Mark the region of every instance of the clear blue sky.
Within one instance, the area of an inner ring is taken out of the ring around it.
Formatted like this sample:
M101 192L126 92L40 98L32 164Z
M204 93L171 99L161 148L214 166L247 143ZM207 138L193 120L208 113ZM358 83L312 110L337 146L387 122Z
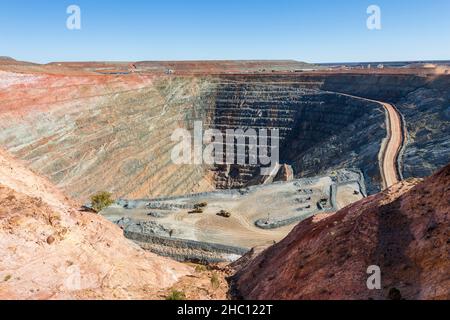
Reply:
M311 62L376 61L450 59L450 0L266 0L115 0L0 0L0 54L18 59L37 62L103 60L192 60L215 59L293 59ZM80 5L82 16L82 30L72 32L66 28L66 8L72 4ZM380 5L382 12L382 31L369 31L366 26L367 15L366 10L370 4Z

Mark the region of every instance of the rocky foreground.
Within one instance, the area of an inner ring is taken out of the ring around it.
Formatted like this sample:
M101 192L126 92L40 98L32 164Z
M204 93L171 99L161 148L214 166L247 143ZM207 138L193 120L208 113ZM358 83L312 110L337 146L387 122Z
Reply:
M49 182L28 169L23 164L0 150L0 299L163 299L168 296L173 288L192 288L186 298L225 298L227 287L222 277L218 272L215 291L211 289L210 278L214 275L209 271L205 270L199 273L192 267L144 251L130 241L124 238L122 230L98 215L79 212L64 195Z
M233 293L245 299L384 299L394 297L408 299L449 299L449 233L450 165L424 182L409 180L352 205L332 216L320 215L300 223L286 239L264 251L256 249L235 264L237 272L232 278ZM231 274L229 269L198 267L194 268L144 251L123 237L122 230L97 215L80 212L73 207L71 201L48 181L26 168L22 163L0 150L0 299L164 299L176 291L183 293L185 299L226 299L228 287L223 277ZM368 290L366 284L368 276L367 269L370 265L380 266L382 273L382 290Z
M319 217L312 218L299 224L286 239L261 253L258 257L251 261L246 257L237 265L241 268L234 278L235 289L238 295L245 299L387 299L391 298L416 299L450 299L449 223L450 175L450 165L432 177L422 182L411 180L400 183L381 193L358 202L342 210L332 217L323 219ZM382 290L367 290L367 268L374 264L381 268Z

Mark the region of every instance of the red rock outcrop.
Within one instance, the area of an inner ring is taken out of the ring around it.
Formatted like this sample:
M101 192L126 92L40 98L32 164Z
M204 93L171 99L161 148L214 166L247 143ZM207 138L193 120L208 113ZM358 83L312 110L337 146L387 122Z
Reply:
M75 210L68 199L48 181L40 177L28 169L21 163L0 150L0 299L143 299L160 298L160 290L167 290L185 276L195 273L192 268L182 264L144 251L124 237L120 229L100 216Z
M0 145L15 156L28 162L31 168L49 179L67 194L85 203L93 193L106 190L118 197L131 198L143 198L212 190L213 186L204 167L184 166L175 165L171 159L171 151L177 143L170 138L173 132L188 125L186 120L194 117L191 113L204 113L200 107L193 107L200 92L207 91L204 87L209 85L204 81L192 79L155 78L150 75L67 75L66 71L55 74L30 71L26 73L11 72L9 67L0 72ZM69 69L70 72L88 72L80 69ZM47 71L58 72L51 67Z
M245 265L234 277L234 283L237 294L245 299L383 299L402 297L404 299L450 299L449 223L450 193L450 165L431 177L422 182L411 180L400 183L381 193L370 197L345 208L333 216L323 219L312 218L299 224L286 239L266 250L249 264ZM373 265L381 267L381 290L369 290L367 286L368 274L368 267Z

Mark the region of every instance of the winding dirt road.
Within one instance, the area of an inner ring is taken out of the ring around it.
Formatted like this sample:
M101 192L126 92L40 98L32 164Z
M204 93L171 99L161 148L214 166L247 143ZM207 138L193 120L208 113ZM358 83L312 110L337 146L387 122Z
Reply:
M375 100L365 98L342 93L334 92L340 95L363 100L380 104L386 111L387 116L386 118L387 136L383 141L379 152L380 172L382 179L382 186L384 190L401 181L401 179L399 175L398 160L399 155L405 141L404 134L402 127L402 123L401 116L397 109L391 104Z
M381 173L383 178L383 184L384 188L388 188L393 185L399 182L400 178L398 172L398 157L404 141L401 118L400 114L393 105L380 102L387 111L388 113L387 125L388 123L388 134L382 161L380 165L382 169Z

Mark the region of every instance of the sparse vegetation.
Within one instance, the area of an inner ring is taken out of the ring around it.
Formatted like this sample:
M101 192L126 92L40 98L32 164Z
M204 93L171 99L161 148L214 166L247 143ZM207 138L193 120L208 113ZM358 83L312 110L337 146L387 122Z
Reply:
M91 197L91 201L92 207L97 213L101 212L101 211L114 203L114 201L111 193L107 192L100 192Z
M178 300L178 301L182 300L186 300L186 296L185 296L184 292L175 290L172 290L170 294L166 297L166 300Z
M206 266L204 265L196 265L195 267L195 271L198 273L205 272L208 270Z
M218 275L215 273L214 272L211 278L211 284L214 289L218 289L220 286L220 281Z
M13 277L11 275L6 275L4 278L4 282L10 281L9 280Z

